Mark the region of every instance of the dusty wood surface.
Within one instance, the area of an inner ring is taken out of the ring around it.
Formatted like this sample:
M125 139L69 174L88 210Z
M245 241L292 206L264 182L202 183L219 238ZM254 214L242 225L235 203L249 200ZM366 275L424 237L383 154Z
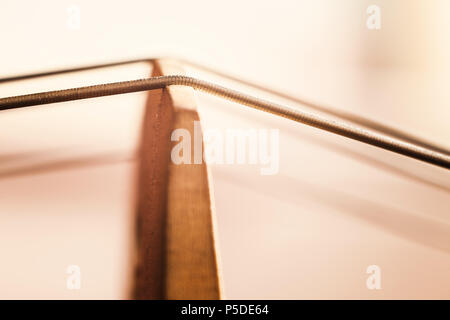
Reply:
M143 127L141 163L139 177L138 216L137 222L138 260L135 289L135 299L220 299L219 281L213 230L213 212L206 164L174 164L170 158L170 151L179 142L170 140L171 132L176 129L184 129L190 131L192 147L194 142L194 122L199 120L192 88L172 87L167 89L150 91ZM152 76L183 73L181 69L171 61L159 61L155 66ZM194 159L194 147L190 158Z

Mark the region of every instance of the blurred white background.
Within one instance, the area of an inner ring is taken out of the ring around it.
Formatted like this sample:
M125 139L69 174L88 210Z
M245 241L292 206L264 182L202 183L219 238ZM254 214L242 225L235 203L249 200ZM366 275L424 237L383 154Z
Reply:
M310 100L344 109L356 109L361 113L419 132L431 139L448 145L448 119L450 111L442 101L449 101L445 84L448 80L450 44L450 28L446 14L450 9L450 3L445 0L424 1L420 0L337 1L333 0L307 1L208 1L204 0L182 1L131 1L121 2L99 1L16 1L2 0L0 13L1 51L0 72L4 75L99 62L151 56L173 56L187 58ZM381 8L381 30L367 30L367 6L375 4ZM74 12L68 8L80 8L79 29L70 27Z
M301 98L368 117L410 132L450 148L450 93L448 89L450 65L450 27L448 21L450 1L402 0L230 1L51 1L1 1L0 8L0 27L1 43L0 76L141 57L166 56L183 57ZM253 175L244 181L234 180L227 169L213 167L226 298L335 298L360 297L369 298L448 297L448 273L450 264L447 228L437 232L438 237L430 240L422 235L435 227L415 232L422 220L413 220L403 228L403 219L373 223L378 228L329 214L364 205L343 199L344 208L323 208L321 197L303 198L311 190L310 185L299 186L295 181L278 177L263 181ZM285 177L312 180L320 176L319 185L342 190L344 184L351 186L345 192L388 203L390 207L438 217L447 223L450 204L447 184L444 191L406 180L340 160L295 144L299 140L284 130L281 142L283 160L281 171ZM375 255L385 267L391 286L379 293L369 292L364 286L364 269ZM220 112L225 109L203 107L202 111L206 126L217 127L240 123L243 127L255 125L243 118L239 121L239 108L231 109L230 114ZM381 9L381 30L370 30L366 27L367 7L376 3ZM70 15L68 8L80 8L80 26L75 29L68 26ZM313 169L298 169L299 159L289 152L289 147L302 149L301 165L318 165ZM271 197L271 187L277 185L299 191ZM366 204L370 216L376 216L383 209ZM201 107L217 104L215 100L200 97ZM288 127L285 122L270 122L269 126ZM330 159L336 160L335 169L325 162ZM383 153L373 152L377 159L385 157ZM246 194L236 203L227 201ZM435 178L443 172L430 170ZM416 285L407 282L412 278L418 278ZM348 144L352 148L359 148L357 144ZM443 281L443 287L437 288L439 281ZM324 193L319 186L315 193ZM417 168L408 162L407 168ZM357 278L350 276L360 272Z

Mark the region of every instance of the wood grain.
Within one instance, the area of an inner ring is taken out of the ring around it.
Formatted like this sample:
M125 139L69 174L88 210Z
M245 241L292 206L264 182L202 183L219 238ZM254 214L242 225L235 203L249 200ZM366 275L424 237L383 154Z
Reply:
M220 290L213 227L213 212L206 164L174 164L170 159L170 150L179 142L170 140L171 132L176 129L185 129L189 131L194 142L194 121L199 121L193 89L173 86L167 89L150 91L147 103L142 133L142 151L139 178L138 211L137 225L138 231L138 262L135 287L135 299L220 299ZM158 61L153 70L152 76L184 73L182 69L171 61ZM194 148L191 148L192 158L194 160Z

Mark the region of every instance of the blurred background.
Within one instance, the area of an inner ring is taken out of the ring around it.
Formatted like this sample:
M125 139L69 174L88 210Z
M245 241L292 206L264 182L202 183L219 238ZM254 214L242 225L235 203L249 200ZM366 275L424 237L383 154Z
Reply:
M446 0L425 1L421 0L382 0L375 2L354 0L342 2L331 0L309 1L226 1L128 1L124 3L114 3L103 1L39 1L27 2L2 0L1 21L3 46L0 67L4 75L66 66L150 56L168 56L183 57L308 99L342 108L358 103L361 112L383 120L412 128L433 140L446 144L449 137L442 135L450 110L438 105L447 98L445 87L449 67L450 37L447 15L450 5ZM381 8L381 29L371 31L366 25L369 15L366 10L373 3ZM394 115L400 113L403 120L392 119Z
M447 87L450 80L450 26L448 22L450 2L446 0L416 0L216 1L127 1L122 3L107 1L1 1L0 8L0 25L1 45L0 76L4 76L144 57L181 57L318 104L354 113L389 125L450 148L450 92ZM212 173L225 297L238 299L279 298L450 298L450 187L448 171L436 168L352 142L344 141L312 129L294 127L291 123L239 107L201 94L198 100L205 127L280 128L280 175L262 178L256 170L244 166L237 168L213 166ZM14 219L12 212L28 213L27 209L1 204L17 202L9 185L15 178L2 179L0 175L0 219ZM5 155L18 142L10 137L22 129L23 119L9 120L1 120L0 147ZM365 286L366 266L379 264L385 276L382 290L370 291ZM93 292L84 297L123 297L125 279L120 284ZM367 7L377 5L381 11L380 29L369 29ZM0 95L18 94L28 87L16 84L14 90L0 85ZM370 162L347 155L356 153L371 156ZM129 131L140 114L127 117ZM141 78L148 69L125 73L131 78L137 73ZM127 111L110 116L115 124ZM193 70L188 71L206 78L214 76ZM116 270L108 275L113 277L124 272ZM61 294L41 292L43 297ZM1 297L16 296L3 291ZM63 293L64 297L73 298L73 293ZM5 235L1 247L10 239ZM105 283L111 283L111 278L104 278ZM134 139L124 135L123 141ZM102 143L114 143L105 138Z

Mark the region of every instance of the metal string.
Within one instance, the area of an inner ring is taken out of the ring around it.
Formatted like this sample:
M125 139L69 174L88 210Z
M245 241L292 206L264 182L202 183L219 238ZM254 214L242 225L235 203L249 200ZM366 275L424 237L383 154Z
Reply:
M450 150L434 144L392 127L364 117L347 112L316 104L309 101L292 96L287 94L243 79L214 69L210 67L184 59L177 58L170 59L219 76L269 93L277 96L306 106L316 111L342 119L367 128L372 129L385 134L420 146L429 149L448 155L450 155ZM0 78L0 83L49 76L66 73L83 71L123 65L127 64L143 62L155 63L160 58L144 58L142 59L137 59L114 62L80 67L49 71L38 73L28 74L9 77L4 78Z
M173 85L187 86L211 94L260 110L267 112L352 139L359 141L413 158L448 169L450 169L450 156L438 151L380 133L360 127L306 112L299 109L281 105L261 99L230 89L205 81L183 75L170 75L138 80L111 83L54 91L44 92L4 98L0 98L0 110L6 110L60 102L120 94L158 89Z

